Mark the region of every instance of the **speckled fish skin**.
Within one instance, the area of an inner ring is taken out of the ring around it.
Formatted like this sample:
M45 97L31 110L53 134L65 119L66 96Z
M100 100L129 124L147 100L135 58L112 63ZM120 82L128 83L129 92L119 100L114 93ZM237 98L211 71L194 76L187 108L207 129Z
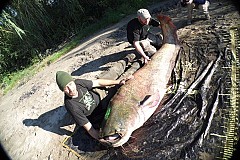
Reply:
M107 137L115 134L119 134L122 138L115 140L108 140L110 146L115 147L121 146L127 142L131 136L132 132L142 126L150 117L158 107L166 91L167 84L171 76L172 71L174 67L178 52L180 48L177 33L177 29L170 18L164 15L158 15L157 17L160 22L163 35L163 44L161 48L151 57L151 60L140 69L133 74L134 78L127 81L125 85L121 86L118 91L111 100L109 104L108 108L110 112L108 119L106 121L101 133L101 137Z

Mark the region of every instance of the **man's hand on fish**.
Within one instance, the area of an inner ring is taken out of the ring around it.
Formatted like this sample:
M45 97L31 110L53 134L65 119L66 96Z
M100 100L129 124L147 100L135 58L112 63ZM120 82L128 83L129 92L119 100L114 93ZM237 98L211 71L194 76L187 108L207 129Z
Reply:
M127 81L134 78L134 76L132 75L128 76L130 77L124 78L119 82L120 85L124 85L126 82Z
M147 56L142 57L144 58L144 63L147 64L149 60L150 62L151 59Z
M105 145L109 145L109 142L106 140L102 138L101 137L98 141L102 144Z
M120 137L118 136L120 135L117 134L109 136L104 139L105 138L99 138L98 142L99 141L102 145L108 146L111 146L111 141L113 141L118 138Z

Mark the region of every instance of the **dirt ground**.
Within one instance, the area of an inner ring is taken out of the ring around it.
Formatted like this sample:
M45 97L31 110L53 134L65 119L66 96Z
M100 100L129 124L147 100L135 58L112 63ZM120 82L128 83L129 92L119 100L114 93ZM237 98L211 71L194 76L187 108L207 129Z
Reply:
M55 74L59 69L87 79L94 79L128 54L135 51L127 41L125 28L128 21L136 15L130 15L117 24L106 29L82 41L79 46L74 49L54 63L44 68L27 82L21 83L17 87L1 98L0 105L0 126L1 130L0 137L1 144L11 159L16 160L24 160L28 159L35 160L42 159L55 160L79 159L76 155L64 148L61 143L65 138L71 135L75 127L71 117L67 113L63 105L63 94L58 88L55 82ZM187 25L186 12L186 8L181 8L177 4L177 0L170 0L164 3L160 3L148 8L153 15L160 11L171 17L178 28L178 33L180 40L184 40L194 36L194 30L200 28L205 25L211 25L217 18L222 17L221 23L214 23L229 26L239 24L239 14L236 8L231 5L226 5L224 1L211 0L210 13L212 20L206 20L202 19L200 14L194 11L195 18L192 25Z

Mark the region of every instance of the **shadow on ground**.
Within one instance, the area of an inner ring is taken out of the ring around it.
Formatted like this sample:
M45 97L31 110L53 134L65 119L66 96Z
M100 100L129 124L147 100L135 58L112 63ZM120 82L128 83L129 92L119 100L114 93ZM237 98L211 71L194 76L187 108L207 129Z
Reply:
M108 63L113 63L123 59L123 58L129 54L134 52L134 50L126 50L128 51L124 51L116 53L110 55L102 56L102 57L95 60L91 61L90 62L83 65L71 74L73 76L79 76L88 73L98 71L105 71L109 69L111 67L107 66L103 66Z
M72 132L67 130L63 128L62 127L70 125L74 123L73 120L69 114L67 113L65 108L63 107L65 106L61 106L59 107L44 113L41 115L36 119L25 119L23 120L23 124L26 126L37 126L47 131L58 134L59 135L66 135L71 136Z

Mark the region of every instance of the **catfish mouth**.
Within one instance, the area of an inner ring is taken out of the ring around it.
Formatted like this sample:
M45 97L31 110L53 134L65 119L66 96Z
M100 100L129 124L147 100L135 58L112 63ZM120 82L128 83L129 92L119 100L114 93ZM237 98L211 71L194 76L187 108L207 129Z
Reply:
M103 139L112 144L113 143L118 141L122 138L121 134L117 133L116 133L112 135L110 135L103 137Z
M133 131L133 129L128 130L122 129L119 131L115 130L115 132L111 134L104 134L106 135L102 137L103 142L109 146L111 147L115 147L113 148L123 146L129 139L130 138Z
M119 133L111 134L113 135L104 136L103 138L105 142L105 144L109 145L107 146L116 147L123 146L128 140L130 137L131 132L128 133L130 134L125 134L123 135Z

